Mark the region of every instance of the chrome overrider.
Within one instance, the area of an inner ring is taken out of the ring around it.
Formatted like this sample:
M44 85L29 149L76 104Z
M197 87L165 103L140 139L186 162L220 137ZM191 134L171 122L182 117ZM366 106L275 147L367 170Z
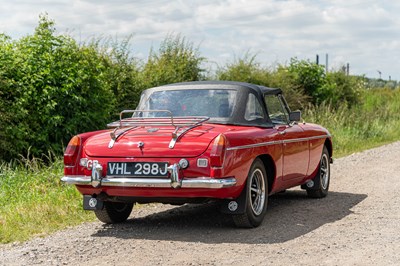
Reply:
M201 177L186 179L181 175L180 167L178 163L171 165L167 168L170 174L170 178L140 178L118 177L102 177L102 165L95 163L92 168L91 176L78 175L70 176L65 176L60 179L67 184L80 185L91 185L96 188L102 186L131 187L145 187L166 188L170 187L175 188L203 188L216 189L230 187L236 185L236 179L232 177L232 178L217 179L209 177Z

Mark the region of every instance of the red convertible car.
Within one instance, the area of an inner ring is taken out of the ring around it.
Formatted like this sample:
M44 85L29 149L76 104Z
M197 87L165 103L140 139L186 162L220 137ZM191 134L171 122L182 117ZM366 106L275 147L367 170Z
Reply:
M256 227L261 224L267 210L268 196L295 186L301 186L312 197L320 198L327 196L330 179L330 164L332 160L332 147L331 136L325 128L314 124L301 122L300 111L291 111L280 90L247 83L222 82L191 82L174 84L148 89L143 92L137 110L122 110L119 121L108 124L109 129L75 135L69 143L64 153L64 182L75 185L83 197L84 209L94 211L99 220L105 223L116 223L125 221L129 216L135 203L159 202L173 204L195 203L216 200L221 202L221 211L231 214L236 225L240 227Z

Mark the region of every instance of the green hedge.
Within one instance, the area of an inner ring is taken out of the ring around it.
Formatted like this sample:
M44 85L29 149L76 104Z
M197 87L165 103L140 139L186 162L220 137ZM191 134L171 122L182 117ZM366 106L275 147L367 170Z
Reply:
M25 155L29 152L36 157L49 150L60 151L70 137L80 131L94 130L105 124L113 109L114 97L104 73L106 69L102 55L91 46L80 46L71 37L60 35L55 35L54 23L45 17L41 17L40 22L33 35L27 36L17 41L13 41L3 35L0 44L1 63L0 67L2 119L1 126L3 136L0 148L1 159L15 158L18 154Z
M360 98L359 93L363 86L360 78L347 76L341 72L325 73L322 67L309 61L293 59L288 65L279 65L272 69L264 67L255 58L247 53L244 57L220 67L214 76L205 74L204 65L207 61L191 43L179 35L168 35L158 49L151 49L147 60L144 62L132 57L131 37L121 41L110 39L95 39L87 43L78 43L70 36L57 34L54 22L45 15L40 17L38 25L33 34L14 41L4 34L0 36L0 160L10 161L15 158L31 156L40 157L50 151L60 154L70 138L77 133L104 128L107 122L115 119L122 109L135 109L143 89L175 82L211 79L241 81L282 88L288 101L294 109L303 108L309 104L319 104L328 102L335 106L339 103L357 104Z

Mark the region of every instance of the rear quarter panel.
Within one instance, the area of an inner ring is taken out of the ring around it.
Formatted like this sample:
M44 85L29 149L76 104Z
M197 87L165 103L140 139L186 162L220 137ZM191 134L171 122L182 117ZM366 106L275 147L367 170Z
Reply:
M331 141L330 139L331 137L329 132L324 128L320 126L315 124L308 123L306 124L302 124L300 125L304 130L307 134L309 141L310 157L308 170L306 179L309 179L310 177L314 177L318 169L322 153L323 148L326 140Z
M252 164L257 157L265 155L270 156L273 162L274 179L282 176L282 164L283 160L282 155L282 145L279 141L279 137L275 130L271 128L246 127L230 131L225 134L229 142L224 164L224 176L235 176L238 184L242 189L245 186L248 173Z

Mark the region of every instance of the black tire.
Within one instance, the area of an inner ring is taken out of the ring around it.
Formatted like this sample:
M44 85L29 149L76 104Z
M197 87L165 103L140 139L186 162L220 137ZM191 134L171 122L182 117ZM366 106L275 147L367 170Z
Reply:
M330 156L327 148L324 146L319 166L318 172L316 176L313 180L315 184L313 188L307 188L307 185L306 188L307 194L309 197L316 198L322 198L327 196L329 188L330 180Z
M94 211L97 218L102 222L107 224L111 224L123 222L127 220L127 219L130 215L134 204L132 203L110 202L106 201L105 203L104 201L104 208L101 210L96 210Z
M268 181L267 176L264 165L260 159L256 159L253 163L248 174L246 186L242 193L247 193L246 206L245 213L232 216L234 222L237 227L248 228L252 228L257 227L261 224L263 220L267 210L268 198Z

